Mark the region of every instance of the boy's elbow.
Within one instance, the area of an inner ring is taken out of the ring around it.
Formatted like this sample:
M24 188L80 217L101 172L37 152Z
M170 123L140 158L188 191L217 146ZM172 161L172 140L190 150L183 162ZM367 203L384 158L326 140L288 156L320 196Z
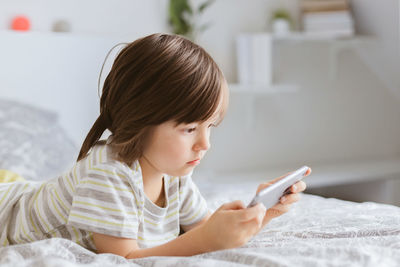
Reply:
M93 233L93 240L97 250L97 253L110 253L121 256L126 258L130 255L136 255L135 251L140 249L135 239L124 238L111 236L97 233Z
M126 259L133 259L145 257L141 254L141 249L134 249L131 251L126 255L125 256Z
M144 256L141 255L141 249L134 249L126 253L127 252L123 253L108 252L102 251L97 251L97 254L109 253L123 257L127 259L132 259L144 257Z

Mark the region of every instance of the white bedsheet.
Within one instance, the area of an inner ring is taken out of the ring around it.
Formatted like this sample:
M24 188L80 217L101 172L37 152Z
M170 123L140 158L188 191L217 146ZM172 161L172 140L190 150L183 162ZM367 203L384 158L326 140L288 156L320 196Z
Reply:
M400 266L400 208L395 206L372 203L357 203L325 198L304 194L300 202L293 205L291 211L280 217L273 220L255 237L244 246L240 248L214 252L190 257L154 257L132 260L127 260L121 257L109 254L97 255L67 240L61 239L51 239L28 244L0 248L0 266L136 266L242 266L246 265L269 266ZM232 186L222 185L207 185L199 186L212 209L219 207L223 202L239 199L246 201L251 198L254 185Z

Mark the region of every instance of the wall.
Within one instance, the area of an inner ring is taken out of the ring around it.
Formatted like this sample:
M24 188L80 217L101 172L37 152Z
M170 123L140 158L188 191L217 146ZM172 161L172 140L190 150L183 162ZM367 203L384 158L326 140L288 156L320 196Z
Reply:
M166 31L166 1L151 0L147 1L129 0L101 1L90 0L80 1L74 0L70 1L58 0L52 1L40 0L34 1L24 0L0 1L0 38L1 44L0 61L0 96L11 98L30 103L52 110L56 110L60 116L60 121L69 135L73 138L77 146L81 145L87 133L98 115L98 95L97 83L100 72L101 66L108 51L114 44L124 41L131 41L141 36L155 32ZM28 16L31 21L31 32L18 34L6 31L13 17L22 14ZM72 34L64 33L51 34L52 26L56 20L67 20L70 24ZM107 60L102 81L111 65L111 60ZM116 54L112 53L110 59Z
M352 1L358 34L374 36L372 40L361 41L355 44L349 42L335 55L336 44L316 42L294 43L284 43L275 47L275 82L298 84L300 88L299 93L258 96L254 108L256 116L255 126L247 128L246 117L248 100L242 95L233 93L230 110L222 129L217 129L213 140L215 144L202 166L203 170L209 168L223 171L227 170L260 169L277 166L297 166L305 163L316 166L322 163L340 163L370 159L382 159L400 156L400 116L399 99L400 87L398 83L400 64L399 52L400 48L399 35L399 1L377 1ZM248 30L238 22L234 29L228 28L231 37L242 30ZM224 32L221 39L211 31L204 33L218 40L229 39L228 34ZM293 11L296 7L296 2L287 3ZM332 69L338 73L332 79L329 75ZM241 7L241 13L246 13L251 8ZM251 26L256 31L263 30L258 22L259 27Z
M267 96L256 96L255 106L256 122L252 128L246 128L246 97L239 94L232 94L231 105L222 129L217 129L213 140L215 145L204 163L220 170L233 169L261 169L276 166L297 166L305 163L316 166L321 163L329 162L333 164L366 159L395 157L399 155L400 141L400 113L398 100L363 63L351 47L338 54L338 73L334 80L330 80L329 73L330 69L329 44L305 44L301 45L286 45L280 47L280 58L278 65L279 81L297 83L300 87L300 91L295 93L285 93Z
M384 46L370 51L375 51L374 59L365 58L366 54L348 46L337 54L337 76L330 80L332 46L328 43L283 43L275 48L275 78L277 82L299 84L300 92L260 96L256 96L255 106L247 107L248 96L232 93L231 105L225 121L212 137L213 146L199 170L211 169L225 171L263 169L272 166L293 166L304 163L313 164L324 162L338 163L351 160L398 157L400 153L400 113L398 98L394 97L394 91L388 84L396 84L399 76L396 57L391 57L397 50L391 46L398 33L395 27L389 27L387 32L377 36ZM68 19L75 34L94 34L117 41L130 40L152 32L168 31L166 14L167 0L159 0L71 1L39 1L17 0L0 2L0 28L7 24L10 18L18 13L26 13L31 17L34 31L49 31L55 19ZM203 22L212 22L212 27L199 37L198 41L209 51L223 70L229 82L236 82L236 66L234 40L235 34L244 31L258 32L266 30L270 10L281 5L291 9L296 18L297 1L229 0L218 0L202 17ZM396 2L382 1L371 9L361 1L354 1L357 8L356 17L362 33L379 33L385 25L398 16L398 12L386 17L382 15L396 7ZM254 108L255 114L254 126L247 128L246 115L249 108ZM385 60L392 63L388 64L389 80L375 71L385 65ZM97 91L97 84L92 82L85 90ZM380 63L374 67L375 60ZM376 16L371 10L377 11ZM94 74L89 78L96 78Z
M7 28L13 16L21 14L27 15L31 20L32 30L44 32L51 31L53 23L58 20L69 20L72 33L80 33L123 36L134 39L142 35L154 32L163 31L166 29L166 0L149 0L145 1L135 0L115 0L111 1L87 0L83 1L75 0L68 1L62 0L4 0L0 2L0 29Z
M389 89L398 97L400 98L400 25L400 2L396 0L385 0L381 1L365 0L353 0L352 3L359 33L363 34L372 35L378 37L378 41L359 51L363 60L385 85Z
M79 147L98 115L99 109L99 100L97 88L97 83L102 63L107 52L114 44L115 40L111 40L98 36L92 36L73 34L26 33L0 32L1 49L0 54L0 97L7 98L34 105L49 110L56 111L59 117L59 122Z
M75 0L68 1L60 0L51 1L47 0L18 0L12 1L8 0L0 2L0 29L7 28L13 16L20 14L25 14L29 16L32 22L32 31L51 31L53 22L62 19L70 22L72 32L76 33L99 34L129 41L150 33L169 31L167 20L167 0L117 0L111 1L87 0L83 1ZM296 10L296 0L252 0L248 1L242 0L217 0L201 17L199 23L211 23L211 28L198 37L198 42L208 50L223 69L228 80L232 82L236 81L236 71L234 54L234 34L243 31L265 31L268 27L268 22L270 10L281 6L286 7L292 11ZM198 6L203 0L193 0L193 6Z

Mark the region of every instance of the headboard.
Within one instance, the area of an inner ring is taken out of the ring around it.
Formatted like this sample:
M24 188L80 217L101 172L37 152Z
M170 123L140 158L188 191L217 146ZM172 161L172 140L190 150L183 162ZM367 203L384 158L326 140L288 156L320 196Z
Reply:
M60 123L67 133L79 147L99 113L99 99L97 85L101 67L108 51L121 40L117 38L107 38L103 36L91 36L66 33L48 33L30 32L24 33L8 31L0 31L1 48L0 53L0 98L11 99L35 105L58 113ZM119 49L115 49L108 59L102 75L102 81L104 81L115 55Z

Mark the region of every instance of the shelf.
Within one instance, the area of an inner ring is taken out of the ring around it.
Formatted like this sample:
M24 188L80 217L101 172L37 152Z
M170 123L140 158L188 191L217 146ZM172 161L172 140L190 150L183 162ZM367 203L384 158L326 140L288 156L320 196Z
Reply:
M366 44L370 44L377 41L377 39L375 36L367 35L357 35L345 37L330 36L326 34L310 34L299 32L295 32L285 35L272 35L273 41L279 43L285 43L296 45L301 42L302 43L321 43L329 45L330 50L329 54L330 60L329 59L330 65L329 76L331 80L335 80L337 78L338 60L338 56L341 51L345 49L351 49L356 50Z
M355 43L368 41L372 41L376 39L374 36L364 35L357 35L346 37L339 37L331 36L324 34L319 35L315 34L310 34L299 32L293 32L286 35L272 35L274 41L281 41L308 42L332 42L337 43L335 42L346 43Z
M234 93L258 95L278 94L283 93L293 93L299 91L299 87L297 85L291 84L281 84L265 85L243 84L237 84L233 83L228 85L230 89L230 92Z
M126 36L117 34L105 34L95 33L73 32L63 32L41 31L36 31L32 30L28 31L1 30L0 30L0 36L3 38L12 38L13 40L21 38L28 38L36 40L39 39L53 40L66 39L70 40L97 41L102 41L106 40L109 42L117 43L118 42L126 42L127 39Z

